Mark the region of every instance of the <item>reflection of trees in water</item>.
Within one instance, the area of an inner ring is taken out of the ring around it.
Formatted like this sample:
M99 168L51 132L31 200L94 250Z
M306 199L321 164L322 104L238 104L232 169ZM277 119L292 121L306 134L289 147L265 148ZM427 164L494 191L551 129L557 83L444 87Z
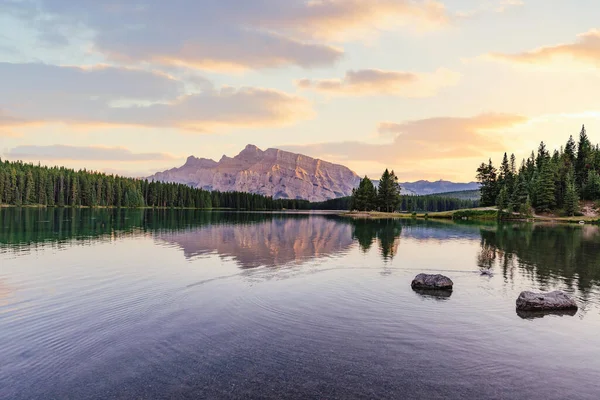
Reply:
M380 219L378 220L353 220L354 229L353 236L358 242L361 249L366 252L371 248L375 241L378 242L380 253L384 260L391 260L397 254L402 228L401 222L393 219Z
M497 247L493 246L488 243L485 243L482 239L481 244L481 249L477 257L477 264L481 272L486 272L490 271L493 267L496 261L497 255Z
M130 233L142 234L148 232L182 230L214 224L250 224L285 218L307 219L308 215L299 214L282 216L275 213L249 213L172 209L81 209L59 208L6 208L0 210L0 244L15 245L30 245L43 242L59 242L69 239L84 239L108 237Z
M478 266L484 266L493 265L496 261L493 254L497 254L497 261L506 280L513 280L515 275L515 265L521 275L539 284L540 288L544 290L550 289L559 282L571 289L579 290L583 298L589 295L589 289L600 284L600 231L597 226L551 225L513 224L515 225L500 225L495 229L481 229L481 249L478 259Z

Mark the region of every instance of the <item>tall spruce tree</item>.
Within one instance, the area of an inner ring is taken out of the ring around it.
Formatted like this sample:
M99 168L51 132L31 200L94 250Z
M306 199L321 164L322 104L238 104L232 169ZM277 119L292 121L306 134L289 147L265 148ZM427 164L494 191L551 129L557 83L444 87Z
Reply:
M593 200L600 199L600 175L594 170L588 171L588 175L584 189L583 190L585 200Z
M588 176L588 172L592 146L588 138L585 127L583 125L580 133L577 151L577 155L575 163L575 173L576 183L578 188L583 188L585 185Z
M497 173L496 169L493 165L490 158L488 164L482 163L477 170L477 180L480 184L480 202L481 206L491 206L495 205L499 190L498 191Z
M535 208L539 211L551 211L556 204L555 190L554 173L551 163L542 164L541 170L537 178L537 182L535 184Z
M569 216L574 216L578 212L579 204L579 199L577 191L575 184L575 180L574 167L571 167L567 175L566 180L566 189L564 199L564 205L565 213Z
M574 140L572 135L571 135L568 140L565 146L564 151L565 157L569 164L573 166L575 165L576 153L577 150L575 140Z
M390 173L387 168L382 175L379 184L377 194L380 210L387 212L395 211L400 202L400 187L398 181L398 179L393 170Z
M355 209L361 211L370 211L375 209L377 200L376 196L376 192L373 184L371 180L366 176L360 181L358 188L354 189L352 194L351 201L351 209Z

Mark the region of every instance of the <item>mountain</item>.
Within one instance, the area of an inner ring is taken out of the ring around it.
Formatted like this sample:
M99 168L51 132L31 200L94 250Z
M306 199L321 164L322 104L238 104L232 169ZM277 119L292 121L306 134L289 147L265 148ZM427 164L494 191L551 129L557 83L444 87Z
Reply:
M456 183L448 181L440 180L432 182L424 180L420 180L415 182L406 182L400 183L404 194L411 194L413 193L419 195L438 194L452 192L469 191L478 190L480 186L478 182L460 183Z
M264 151L253 145L248 145L239 154L232 158L224 156L218 161L190 156L183 166L158 173L147 178L151 180L181 183L208 190L249 192L270 196L276 199L306 199L312 201L322 201L339 197L349 196L361 179L358 175L344 166L277 149L271 148Z
M472 191L478 191L480 186L478 182L458 183L448 181L440 180L432 182L424 180L420 180L415 182L400 182L401 189L401 193L405 195L421 195L446 194L469 191L469 197L472 197ZM379 184L379 180L371 180L376 188Z

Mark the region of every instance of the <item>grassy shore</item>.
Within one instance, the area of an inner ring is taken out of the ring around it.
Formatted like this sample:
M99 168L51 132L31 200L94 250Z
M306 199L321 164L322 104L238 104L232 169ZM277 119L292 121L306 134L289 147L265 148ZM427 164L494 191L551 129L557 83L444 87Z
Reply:
M375 211L362 211L344 212L339 214L340 216L358 219L387 219L391 218L398 219L431 219L454 220L491 221L497 219L497 210L493 208L487 207L485 208L480 208L428 213L423 212L413 213L399 213L397 212L391 213ZM528 216L515 215L507 221L539 222L560 223L579 223L582 221L586 223L600 223L599 217L581 216L568 217L548 216Z

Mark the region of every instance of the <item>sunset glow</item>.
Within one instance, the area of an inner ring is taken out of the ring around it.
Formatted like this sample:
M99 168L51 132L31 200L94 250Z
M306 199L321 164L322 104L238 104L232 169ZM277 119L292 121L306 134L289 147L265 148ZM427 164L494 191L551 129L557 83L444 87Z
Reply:
M65 0L17 0L0 2L0 158L142 176L183 164L188 155L218 159L224 154L235 155L249 142L263 148L276 147L343 164L360 174L376 177L384 167L394 169L402 181L422 179L473 181L476 167L489 156L498 161L504 152L518 149L517 158L525 157L544 139L551 150L560 146L585 123L591 142L600 142L600 73L600 3L590 0L574 2L534 0L304 0L144 1L84 0L76 3Z

